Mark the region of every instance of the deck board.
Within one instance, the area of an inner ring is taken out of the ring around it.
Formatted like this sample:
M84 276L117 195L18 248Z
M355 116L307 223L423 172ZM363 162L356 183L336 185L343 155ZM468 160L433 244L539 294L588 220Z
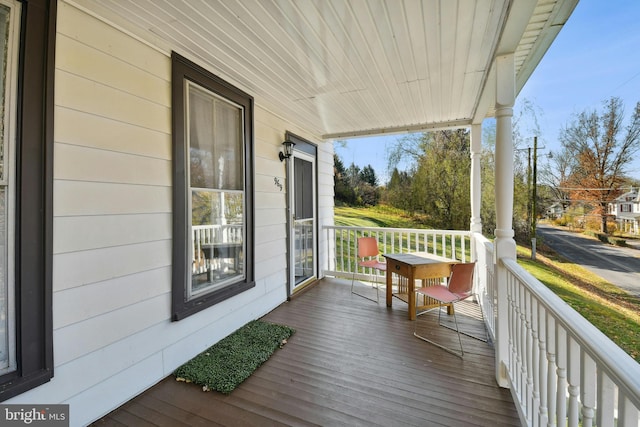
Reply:
M138 426L137 421L142 420L149 425L165 425L238 426L249 425L272 426L332 426L415 426L438 425L452 426L521 425L509 391L496 386L494 374L494 351L492 345L463 336L465 356L461 359L414 337L414 322L407 320L407 305L395 299L391 308L386 307L383 297L378 304L351 294L349 282L336 279L323 279L320 283L267 314L263 319L295 328L296 332L282 349L278 351L249 378L228 396L215 392L204 393L197 385L180 383L169 377L97 422L96 425L121 425ZM462 329L482 336L483 329L477 304L467 303L458 307L457 314ZM431 334L437 339L456 344L456 333L437 327L437 314L433 312L419 318L421 332ZM374 289L361 288L375 297Z

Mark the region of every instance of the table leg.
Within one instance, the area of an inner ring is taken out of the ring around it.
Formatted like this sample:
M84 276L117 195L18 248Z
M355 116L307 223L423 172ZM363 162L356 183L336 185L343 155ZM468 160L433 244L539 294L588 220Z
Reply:
M390 269L386 269L386 303L387 307L391 307L392 305L392 291L393 293L392 284L392 273Z
M409 273L407 290L408 292L408 306L409 320L416 320L416 307L415 284L415 279L413 269L410 269Z

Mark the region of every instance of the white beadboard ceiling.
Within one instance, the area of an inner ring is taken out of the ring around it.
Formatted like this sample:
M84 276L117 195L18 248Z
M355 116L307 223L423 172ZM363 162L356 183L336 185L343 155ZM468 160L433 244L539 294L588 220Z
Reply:
M493 65L496 55L515 52L517 92L521 89L579 0L183 0L75 0L75 4L126 29L164 50L174 50L191 59L254 96L257 104L327 139L469 125L493 114L495 87Z

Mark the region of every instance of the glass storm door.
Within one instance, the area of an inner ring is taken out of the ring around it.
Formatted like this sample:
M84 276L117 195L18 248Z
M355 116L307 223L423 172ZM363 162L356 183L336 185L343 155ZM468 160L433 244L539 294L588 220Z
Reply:
M294 150L291 162L293 170L290 176L290 194L292 198L290 205L292 217L291 221L290 256L292 292L316 278L316 209L315 202L316 196L315 173L315 160L313 156Z

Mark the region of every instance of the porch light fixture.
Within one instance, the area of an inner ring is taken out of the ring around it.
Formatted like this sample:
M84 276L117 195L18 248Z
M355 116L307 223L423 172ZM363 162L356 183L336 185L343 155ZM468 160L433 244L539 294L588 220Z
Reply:
M290 158L292 154L293 148L296 144L288 139L287 139L282 143L283 147L283 152L279 152L279 157L280 161Z

